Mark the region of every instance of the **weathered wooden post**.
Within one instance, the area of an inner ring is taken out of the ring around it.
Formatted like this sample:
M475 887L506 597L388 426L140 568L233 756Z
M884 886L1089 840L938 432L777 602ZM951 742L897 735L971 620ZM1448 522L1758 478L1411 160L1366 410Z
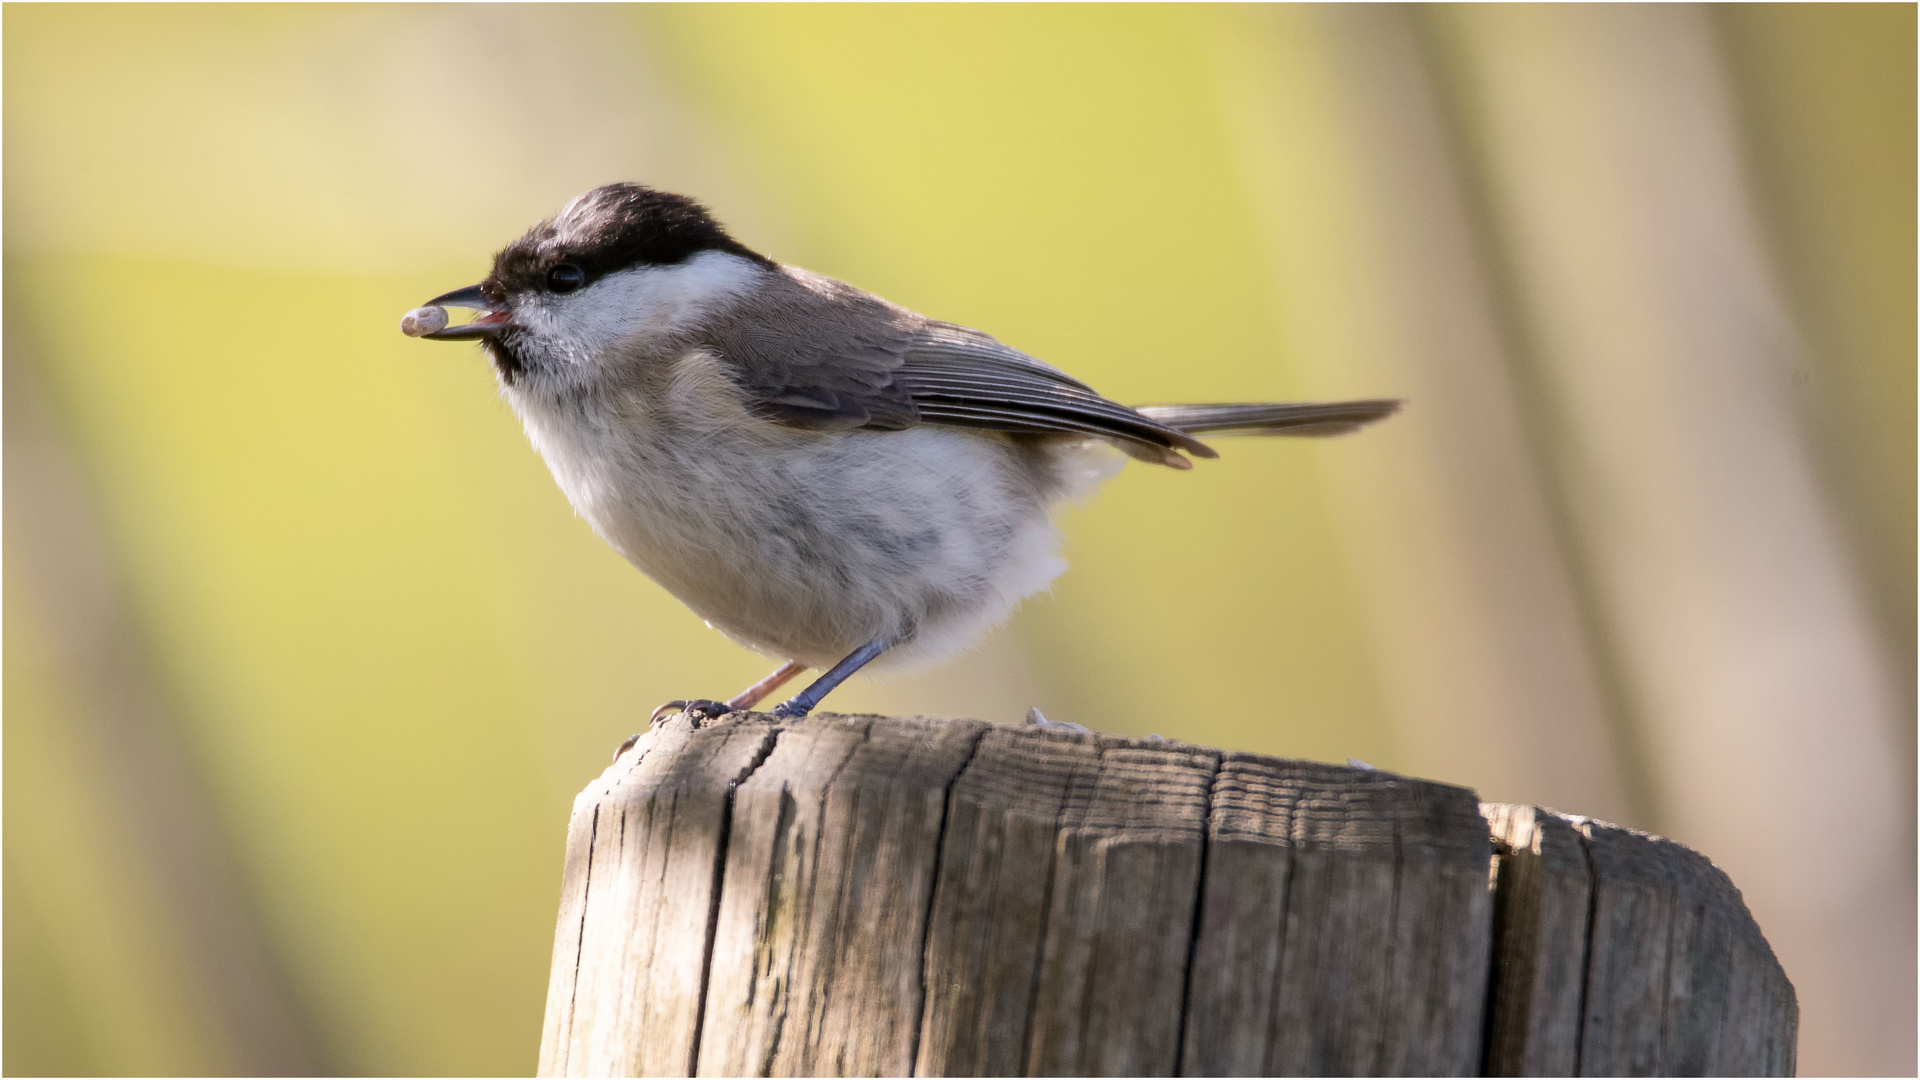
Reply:
M1481 806L1469 790L1383 773L1141 740L951 720L821 714L798 722L752 713L698 728L676 717L647 734L575 801L540 1063L541 1075L1758 1074L1792 1073L1797 1011L1792 989L1729 881L1703 858L1667 841L1529 807Z

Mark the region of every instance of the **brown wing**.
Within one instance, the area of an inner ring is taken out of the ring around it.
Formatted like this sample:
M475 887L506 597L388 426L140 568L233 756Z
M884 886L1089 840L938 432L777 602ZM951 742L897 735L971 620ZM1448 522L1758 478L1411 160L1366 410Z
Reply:
M788 270L750 304L740 304L707 328L707 342L732 368L753 412L777 423L814 430L903 429L920 422L920 416L898 376L914 334L925 319L837 281Z
M905 354L900 376L924 421L1013 432L1068 432L1116 438L1159 450L1180 449L1201 457L1217 457L1212 449L1183 431L1104 398L1081 382L984 334L952 324L929 322L922 328Z
M792 270L764 299L743 307L710 329L710 343L733 367L754 411L776 422L815 430L902 429L920 422L1020 433L1072 433L1110 438L1145 459L1183 465L1174 448L1203 457L1217 456L1209 447L1178 429L1110 401L1065 374L974 330L931 320L835 281Z

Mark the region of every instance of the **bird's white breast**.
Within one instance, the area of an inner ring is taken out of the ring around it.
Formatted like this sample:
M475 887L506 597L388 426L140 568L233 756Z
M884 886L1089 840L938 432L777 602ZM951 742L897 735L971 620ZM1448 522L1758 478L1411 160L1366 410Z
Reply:
M614 389L560 394L509 386L509 399L570 502L603 539L719 630L770 655L824 668L871 639L900 641L879 666L895 667L938 659L959 650L1064 570L1047 504L1110 476L1120 457L1106 448L1063 441L1043 451L1020 449L1000 435L926 424L903 431L808 432L780 426L748 414L716 357L691 349L671 360L664 378Z

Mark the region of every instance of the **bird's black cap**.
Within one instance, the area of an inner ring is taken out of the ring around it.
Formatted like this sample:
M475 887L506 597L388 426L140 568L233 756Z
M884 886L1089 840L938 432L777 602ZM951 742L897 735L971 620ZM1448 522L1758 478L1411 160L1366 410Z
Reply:
M615 183L596 188L574 199L556 216L541 222L496 254L492 272L482 287L495 303L511 293L542 287L554 267L570 263L582 268L587 284L607 273L641 266L678 264L703 251L723 251L772 267L772 261L735 241L697 200L632 183Z

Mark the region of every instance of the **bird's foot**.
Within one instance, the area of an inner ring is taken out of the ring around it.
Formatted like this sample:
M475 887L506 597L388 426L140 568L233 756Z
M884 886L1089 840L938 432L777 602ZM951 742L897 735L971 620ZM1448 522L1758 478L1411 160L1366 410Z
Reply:
M790 701L780 704L771 710L772 715L785 719L798 719L806 717L811 712L811 707Z
M662 704L655 709L650 717L650 725L657 725L663 718L678 713L685 713L698 727L704 721L718 718L735 710L727 703L706 699L677 699Z
M728 703L705 699L677 699L662 704L652 711L649 721L649 728L656 726L664 719L675 714L685 714L696 728L707 722L735 711ZM641 734L636 733L621 743L613 755L615 761L635 745Z
M685 702L682 711L690 717L696 727L700 726L705 722L717 719L735 711L729 703L707 699L697 699Z

